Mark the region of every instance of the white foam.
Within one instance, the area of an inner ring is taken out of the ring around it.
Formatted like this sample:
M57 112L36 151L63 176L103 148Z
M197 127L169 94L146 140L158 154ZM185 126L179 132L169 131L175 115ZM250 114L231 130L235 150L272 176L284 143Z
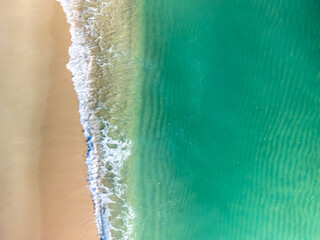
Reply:
M88 151L86 161L88 172L89 188L91 192L95 207L95 216L96 222L101 239L106 239L110 240L115 239L112 235L112 230L122 232L123 240L130 239L133 231L133 226L132 221L135 216L133 209L125 200L123 196L126 190L126 185L121 182L121 170L125 161L127 160L131 152L131 140L122 141L109 137L108 133L117 127L112 125L101 117L96 116L95 109L90 108L94 103L98 106L100 106L93 94L96 90L91 88L91 84L94 79L90 79L89 74L91 65L94 59L90 52L92 46L88 43L87 36L94 36L98 38L92 29L94 24L93 19L89 19L86 23L86 30L81 22L80 13L75 10L74 6L80 3L80 0L58 0L61 4L67 16L67 20L71 25L70 29L72 44L69 50L70 60L67 67L72 73L72 78L77 95L78 93L80 120L84 131L84 135L87 137ZM116 203L110 197L115 196L120 200L121 208L124 212L123 221L125 226L115 226L109 221L112 216L112 210L109 206L110 203ZM104 186L102 182L103 178L107 173L113 175L111 187ZM87 11L93 14L100 14L96 8L90 7ZM107 7L111 1L101 2L101 6ZM116 144L118 148L109 148L107 144ZM109 171L106 167L106 162L110 167ZM101 62L101 65L111 64ZM89 0L82 1L93 3ZM95 4L100 1L94 1ZM111 47L108 51L112 51Z

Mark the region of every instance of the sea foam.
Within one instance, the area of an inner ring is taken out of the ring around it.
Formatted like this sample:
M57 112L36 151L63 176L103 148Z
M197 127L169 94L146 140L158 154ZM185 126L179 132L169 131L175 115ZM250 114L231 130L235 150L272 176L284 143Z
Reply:
M130 86L132 80L130 76L130 51L129 36L133 34L128 31L128 23L131 17L124 16L124 23L115 19L116 15L127 14L123 8L125 1L58 0L61 4L67 16L67 20L71 25L70 29L72 44L69 50L70 60L67 67L72 73L72 78L75 89L78 95L80 118L84 134L87 138L88 152L86 157L89 185L95 208L95 217L98 230L101 239L131 239L133 232L133 221L135 214L131 206L126 202L125 195L127 186L123 180L121 172L124 164L130 155L132 143L125 128L129 127L125 123L128 110L128 102L125 98L129 98L131 93Z

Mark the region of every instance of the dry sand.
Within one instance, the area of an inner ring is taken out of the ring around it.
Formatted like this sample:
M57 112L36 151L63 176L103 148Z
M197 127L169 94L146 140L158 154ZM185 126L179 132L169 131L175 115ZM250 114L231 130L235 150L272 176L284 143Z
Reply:
M59 4L53 0L0 0L0 191L0 240L82 240L91 240L98 239L93 214L93 205L87 186L87 177L84 159L86 150L84 138L82 134L77 109L77 100L71 81L71 73L64 68L69 58L67 53L70 43L69 26L66 22L64 14Z

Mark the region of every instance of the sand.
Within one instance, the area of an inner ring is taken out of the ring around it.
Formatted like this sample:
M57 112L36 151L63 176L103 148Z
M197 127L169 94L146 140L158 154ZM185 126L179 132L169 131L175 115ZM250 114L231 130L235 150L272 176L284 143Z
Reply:
M69 26L66 22L64 14L59 4L53 0L0 0L0 155L0 240L35 240L98 239L93 214L93 204L87 186L87 175L84 161L86 149L77 111L77 99L71 81L71 74L65 67L69 57L67 53L70 43Z

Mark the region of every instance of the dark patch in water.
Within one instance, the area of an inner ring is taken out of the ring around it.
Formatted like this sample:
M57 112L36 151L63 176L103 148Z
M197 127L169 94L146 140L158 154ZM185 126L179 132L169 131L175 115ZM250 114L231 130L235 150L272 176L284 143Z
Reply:
M87 143L86 141L88 149L86 156L87 159L89 155L93 148L93 144L91 140L93 138L90 136L87 137Z

